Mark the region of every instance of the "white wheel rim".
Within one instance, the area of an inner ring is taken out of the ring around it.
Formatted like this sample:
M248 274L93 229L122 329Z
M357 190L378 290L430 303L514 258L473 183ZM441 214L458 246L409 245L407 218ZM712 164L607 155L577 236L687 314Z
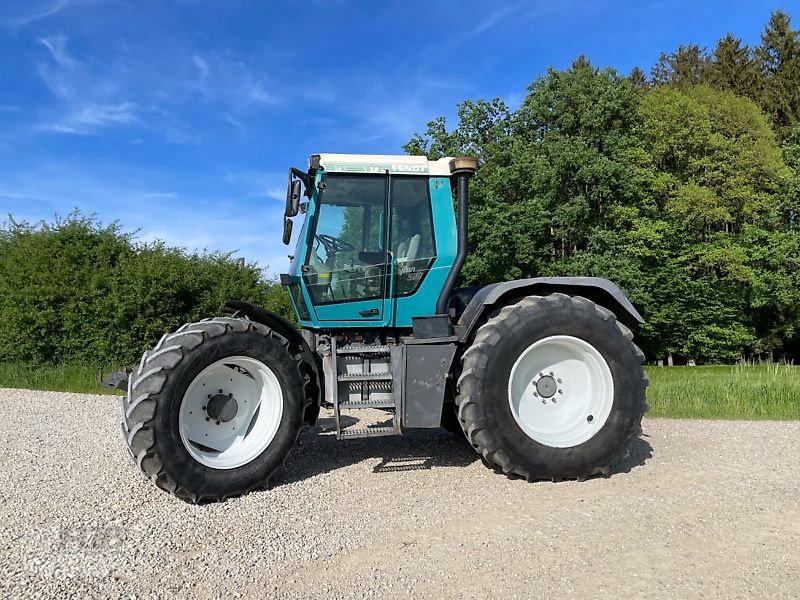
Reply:
M508 387L509 404L517 424L532 440L551 447L564 448L576 446L589 440L603 427L611 411L614 397L614 382L609 366L598 350L584 340L575 337L559 335L547 337L532 344L521 354L512 367Z
M269 446L278 430L283 412L283 396L281 387L273 371L259 360L243 356L234 356L217 361L204 369L192 382L183 397L179 412L179 431L184 446L192 457L205 466L217 469L233 469L244 465L255 459ZM220 415L219 406L225 406L228 411ZM235 401L232 405L224 396L231 398Z

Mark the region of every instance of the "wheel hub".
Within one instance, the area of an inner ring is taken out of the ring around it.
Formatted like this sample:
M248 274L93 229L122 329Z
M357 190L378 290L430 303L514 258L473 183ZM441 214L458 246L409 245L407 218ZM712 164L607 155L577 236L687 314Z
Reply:
M550 398L555 395L558 388L557 382L553 376L549 375L544 375L536 381L536 390L539 396L543 398Z
M232 394L228 395L220 393L211 397L207 405L206 411L210 418L218 422L228 422L235 418L238 412L238 403Z
M508 385L509 403L514 418L524 433L537 443L556 448L565 448L577 446L592 438L604 426L613 406L614 384L610 369L602 354L591 344L579 338L565 335L554 335L536 341L523 351L512 367Z

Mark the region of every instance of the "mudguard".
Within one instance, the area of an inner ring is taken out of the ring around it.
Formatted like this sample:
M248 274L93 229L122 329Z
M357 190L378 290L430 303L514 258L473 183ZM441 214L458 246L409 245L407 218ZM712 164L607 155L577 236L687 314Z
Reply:
M582 296L612 311L620 322L630 327L634 327L644 322L643 318L630 302L622 290L609 280L593 277L541 277L491 284L480 289L471 299L461 316L456 327L456 332L460 341L465 341L488 308L512 299L516 299L530 295L546 295L558 292L575 296Z
M228 300L223 307L228 312L244 315L251 320L262 324L270 328L277 333L288 339L291 344L299 349L310 379L307 389L313 400L306 412L305 419L308 424L313 425L316 421L320 408L321 399L323 395L323 382L321 365L315 352L313 352L299 331L288 321L279 315L259 306L239 300Z

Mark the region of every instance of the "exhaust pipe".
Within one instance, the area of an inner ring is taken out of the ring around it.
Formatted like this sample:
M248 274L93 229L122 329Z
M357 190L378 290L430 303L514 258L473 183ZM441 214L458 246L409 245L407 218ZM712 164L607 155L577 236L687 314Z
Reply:
M445 314L448 300L459 276L468 252L468 180L475 172L478 166L477 159L472 157L459 157L451 160L449 164L452 179L456 179L457 189L457 253L453 264L441 290L436 303L436 314L441 315Z

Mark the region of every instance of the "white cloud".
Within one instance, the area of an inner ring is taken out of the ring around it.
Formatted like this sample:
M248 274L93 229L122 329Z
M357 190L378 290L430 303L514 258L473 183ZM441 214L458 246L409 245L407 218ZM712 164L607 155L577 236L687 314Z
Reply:
M0 203L18 220L38 221L43 219L51 223L56 214L63 217L77 207L85 214L95 214L104 224L118 220L124 231L138 231L137 240L144 242L162 240L171 246L183 247L191 251L211 251L230 252L259 264L272 277L286 268L288 250L281 242L283 205L273 202L260 202L232 192L226 197L202 197L186 192L150 187L140 180L148 174L130 172L127 177L116 177L111 174L86 173L64 164L53 164L33 170L2 177L0 184ZM119 183L130 179L130 184Z
M66 50L67 37L63 34L59 34L48 37L39 38L39 42L43 44L50 52L54 60L58 63L64 66L72 67L76 65L76 63Z
M36 130L47 132L89 134L111 127L135 127L149 130L172 143L193 144L200 142L200 136L182 115L182 107L202 104L239 129L244 130L243 118L280 103L282 99L273 92L267 75L225 52L203 54L170 41L167 47L134 47L122 44L117 52L110 48L106 57L86 57L69 51L69 39L62 33L38 38L49 54L36 67L42 81L55 97L54 107L40 112L42 116Z
M94 133L100 129L117 125L127 125L138 122L139 118L136 114L136 104L128 102L124 102L116 105L107 105L90 103L75 107L65 115L56 121L39 125L39 129L49 131L64 133L86 135Z
M246 171L228 172L225 176L226 183L236 186L240 189L246 198L262 198L264 197L283 202L286 196L286 186L287 174L278 172L267 172L248 170Z
M25 5L26 10L11 16L4 20L4 24L16 27L22 27L58 14L68 9L76 8L101 3L109 0L29 0Z
M231 112L281 103L282 99L273 91L265 74L251 67L246 63L223 53L210 53L205 56L195 52L191 58L194 71L165 83L166 87L176 88L179 93L197 94L209 102L226 105Z

